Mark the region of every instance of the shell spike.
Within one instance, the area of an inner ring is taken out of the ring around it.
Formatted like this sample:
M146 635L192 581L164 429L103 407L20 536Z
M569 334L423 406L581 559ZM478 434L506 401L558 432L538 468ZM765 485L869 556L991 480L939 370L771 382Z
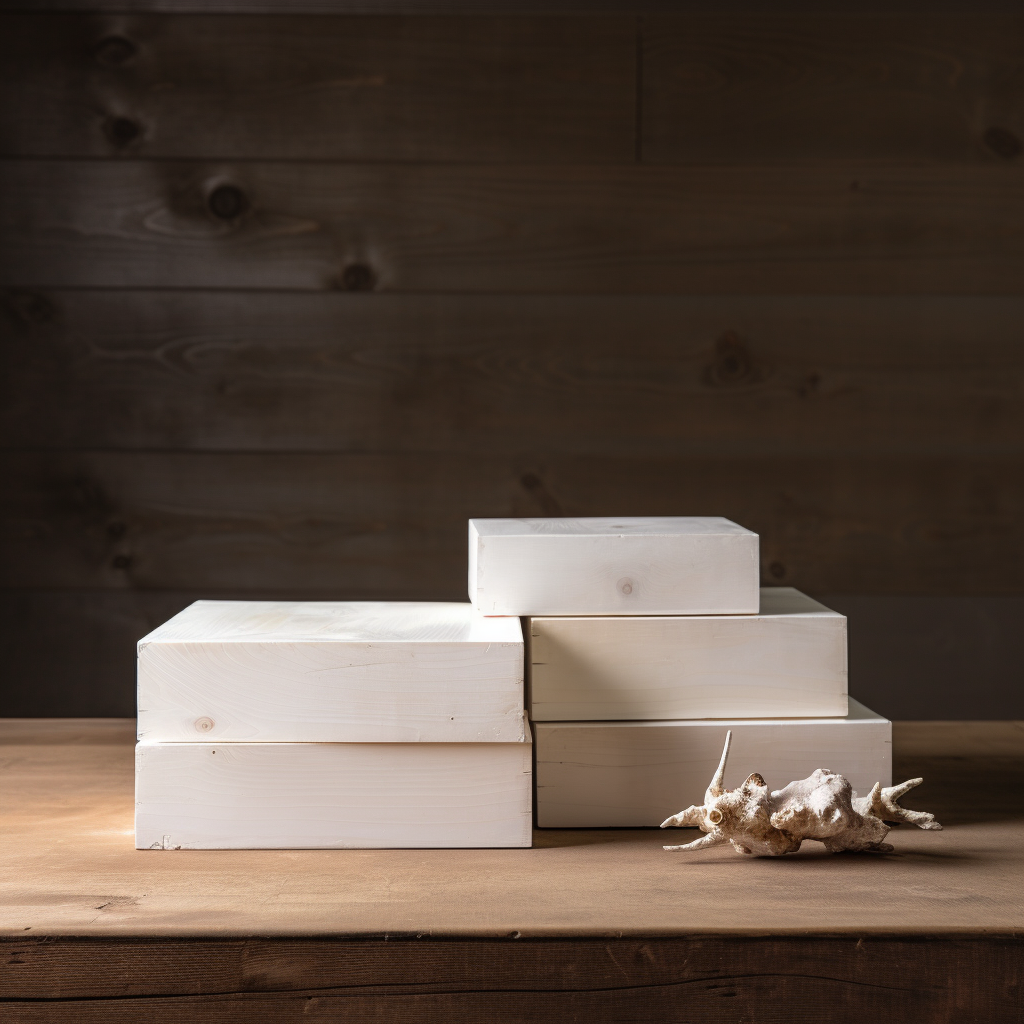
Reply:
M722 795L724 791L724 775L731 743L732 731L727 730L723 751L719 765L714 776L711 781L705 795L705 804L710 803L713 799Z

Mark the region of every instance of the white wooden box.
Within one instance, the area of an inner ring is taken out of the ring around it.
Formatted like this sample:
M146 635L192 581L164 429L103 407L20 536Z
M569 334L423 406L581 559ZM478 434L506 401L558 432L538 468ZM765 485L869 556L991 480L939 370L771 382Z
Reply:
M207 738L219 741L332 742L520 742L524 737L523 641L519 618L485 618L467 603L198 601L141 640L138 646L138 736L143 741L190 741Z
M844 718L773 720L750 719L678 721L537 723L534 727L536 756L537 820L541 827L655 826L691 804L699 804L719 762L727 729L734 732L725 781L727 788L736 788L750 773L759 772L773 790L807 776L817 768L827 768L845 775L859 793L865 794L876 781L891 786L891 723L850 699L850 714Z
M549 519L472 519L469 525L469 596L474 605L486 615L649 615L672 614L752 614L758 611L759 568L757 535L723 518L670 517L650 518L617 518Z
M763 717L806 717L847 715L847 619L793 588L763 588L757 616L710 616L534 617L528 620L528 695L530 716L533 721L572 721Z
M428 848L479 847L529 847L532 841L531 742L499 743L139 743L136 748L136 848L143 849Z

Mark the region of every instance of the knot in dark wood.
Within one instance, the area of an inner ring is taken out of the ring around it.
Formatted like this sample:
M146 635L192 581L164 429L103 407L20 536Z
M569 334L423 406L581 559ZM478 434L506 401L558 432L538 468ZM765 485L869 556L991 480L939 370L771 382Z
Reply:
M11 292L6 295L4 304L16 320L25 327L31 327L48 323L55 318L55 309L48 298L40 294L32 292Z
M119 554L112 559L112 564L115 569L125 570L131 567L132 561L131 557L129 555Z
M95 46L93 53L96 60L102 64L110 66L119 66L130 60L137 53L137 47L129 40L121 36L114 36L105 37Z
M769 566L769 572L771 576L777 579L783 578L786 574L786 570L784 565L778 561L774 561Z
M208 205L211 212L217 217L224 220L233 220L242 215L248 207L248 201L242 190L235 186L226 184L219 186L212 191L208 198Z
M1021 140L1013 133L1003 128L997 127L991 127L984 132L983 140L985 144L994 154L1003 159L1012 159L1020 155L1022 148Z
M348 291L364 292L373 290L376 283L376 277L371 267L361 263L355 263L347 266L343 271L341 280L343 288Z
M123 117L111 117L104 123L104 131L109 141L116 146L121 147L128 145L141 135L141 127L133 120Z
M720 386L727 386L743 383L752 376L753 362L743 341L734 332L728 331L717 340L715 347L715 357L708 370L708 376L711 383Z

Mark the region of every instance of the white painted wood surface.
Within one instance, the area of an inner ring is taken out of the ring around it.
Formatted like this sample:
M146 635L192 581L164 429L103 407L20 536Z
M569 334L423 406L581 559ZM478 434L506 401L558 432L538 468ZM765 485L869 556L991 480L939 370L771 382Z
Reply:
M792 588L762 588L758 616L709 616L535 617L528 619L528 708L533 721L634 720L751 717L814 717L847 715L847 634L845 617Z
M355 743L139 743L136 748L136 846L140 849L230 849L527 847L532 844L531 743L382 744Z
M702 803L708 782L718 764L727 730L733 730L732 748L725 779L726 788L737 788L750 773L759 772L772 789L778 789L822 767L843 774L862 795L877 781L891 786L891 723L850 699L850 714L844 718L773 720L740 719L663 722L535 723L537 818L541 827L653 826L690 805Z
M571 519L472 519L469 525L469 598L485 615L646 615L669 614L752 614L758 611L759 564L757 535L725 519L716 517L600 518Z
M141 640L138 646L138 739L157 741L392 742L520 742L524 737L524 649L518 617L487 618L467 604L415 602L300 602L198 601Z

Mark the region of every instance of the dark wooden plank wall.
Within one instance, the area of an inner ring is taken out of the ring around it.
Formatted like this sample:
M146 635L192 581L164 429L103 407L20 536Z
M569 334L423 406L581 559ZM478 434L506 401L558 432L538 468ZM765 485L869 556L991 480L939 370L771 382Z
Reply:
M894 717L1024 717L1017 624L1024 609L1024 16L945 6L942 13L683 14L675 16L413 17L106 13L0 15L0 264L3 390L3 645L15 651L8 714L131 714L131 641L195 596L464 597L465 520L469 515L723 513L761 532L764 581L800 586L851 612L851 691Z

